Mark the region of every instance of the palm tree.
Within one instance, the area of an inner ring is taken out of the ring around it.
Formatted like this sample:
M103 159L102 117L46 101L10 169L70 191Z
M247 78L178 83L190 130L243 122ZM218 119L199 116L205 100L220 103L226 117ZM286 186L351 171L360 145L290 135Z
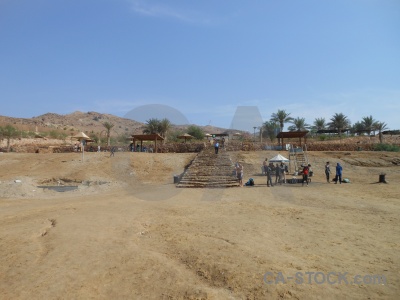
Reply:
M17 129L10 125L6 125L5 127L1 129L0 136L1 134L2 140L4 137L7 141L7 152L10 152L10 143L11 139L12 139L18 136L18 132Z
M286 111L284 110L278 110L278 112L271 115L271 117L270 121L274 122L275 123L279 123L281 133L283 130L284 124L292 121L293 119L294 118L290 117L290 113L286 113Z
M316 118L313 123L316 130L321 130L325 129L326 125L326 121L325 118Z
M346 116L342 113L335 113L331 119L330 118L331 122L327 125L331 128L339 130L338 131L339 136L341 139L341 134L343 130L348 128L351 124L350 121L347 116Z
M372 131L374 130L374 126L377 121L373 119L372 115L368 117L364 117L363 116L361 124L362 123L364 127L364 129L368 131L368 135L370 138L371 134L371 130Z
M383 136L382 131L385 131L383 130L388 129L387 124L383 122L376 121L374 124L374 128L379 131L379 140L382 145L383 141Z
M263 123L263 135L269 138L271 141L272 142L275 140L276 136L277 129L279 128L277 123L276 123L272 121L265 121L267 122Z
M151 119L147 120L143 131L144 134L155 134L159 133L160 127L160 121L156 118L149 118Z
M356 122L352 127L352 131L360 136L365 129L365 127L363 123L361 122Z
M111 130L114 126L115 125L109 122L104 122L102 125L106 128L107 136L107 145L110 146L110 140Z
M166 140L166 137L167 133L171 127L171 123L166 117L159 122L159 132L162 137Z
M307 129L310 125L305 123L305 118L302 118L298 117L292 120L293 125L288 128L290 132L291 131L303 131L307 130Z

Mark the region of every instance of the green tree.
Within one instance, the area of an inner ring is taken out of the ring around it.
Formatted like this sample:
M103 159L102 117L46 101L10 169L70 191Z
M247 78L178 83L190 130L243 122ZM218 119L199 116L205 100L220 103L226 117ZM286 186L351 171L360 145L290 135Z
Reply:
M267 121L263 123L263 136L269 138L273 143L276 138L277 132L279 128L278 124L275 122L271 121Z
M203 131L200 127L193 125L192 125L188 127L187 133L195 137L195 139L200 140L202 140L203 139L205 135Z
M278 112L271 115L271 117L270 121L280 124L279 125L281 133L283 130L284 124L292 121L293 119L294 118L290 117L290 113L286 113L286 111L284 110L278 110Z
M374 126L376 123L376 119L375 121L371 114L370 116L364 117L363 117L361 122L363 125L365 130L367 130L369 138L371 135L371 131L373 131L375 129Z
M374 124L374 126L379 133L378 132L379 136L379 140L382 145L383 142L383 136L382 131L386 130L387 128L388 130L387 124L383 122L376 121Z
M6 125L5 127L1 128L1 132L2 140L4 137L7 141L7 152L10 152L10 143L11 139L16 138L19 134L18 130L12 126L10 125Z
M171 123L166 117L159 122L159 133L164 139L165 142L167 138L167 134L171 127Z
M361 122L355 122L357 123L353 124L352 128L352 132L357 134L358 135L362 135L362 134L365 129L364 124Z
M107 140L107 145L110 146L111 129L116 125L114 124L109 122L105 122L101 124L106 128Z
M327 125L330 127L330 128L338 130L339 137L341 138L341 132L351 126L350 120L349 120L347 116L346 116L342 113L335 113L330 120L332 121Z
M290 132L291 131L303 131L307 130L307 129L310 125L305 122L305 118L302 118L298 117L290 121L294 124L288 128Z
M177 129L173 130L169 130L167 134L167 138L169 141L176 142L178 141L178 138L177 137L184 134L184 131L180 129Z
M151 119L147 120L144 128L143 131L144 134L157 134L159 133L160 125L160 120L159 120L156 118L149 118Z
M313 123L314 124L314 128L318 131L319 130L324 130L326 127L326 122L325 118L316 118Z

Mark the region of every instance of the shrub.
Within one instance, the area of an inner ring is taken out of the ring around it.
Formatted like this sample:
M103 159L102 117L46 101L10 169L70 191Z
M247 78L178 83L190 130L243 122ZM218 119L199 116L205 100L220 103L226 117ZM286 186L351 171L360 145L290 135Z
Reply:
M396 145L384 144L377 144L375 145L374 146L374 151L383 151L396 152L400 152L400 147Z

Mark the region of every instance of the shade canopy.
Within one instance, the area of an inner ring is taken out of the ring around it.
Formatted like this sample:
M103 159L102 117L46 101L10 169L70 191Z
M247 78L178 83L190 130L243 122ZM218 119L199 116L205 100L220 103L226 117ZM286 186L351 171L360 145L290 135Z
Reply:
M132 135L130 139L133 140L147 141L151 141L164 140L164 138L158 134L138 134L136 135Z
M184 134L177 137L179 138L188 139L194 138L193 137L193 136L187 133Z
M81 132L77 134L71 137L80 140L78 141L87 140L85 141L91 140L90 137L89 137L83 132Z
M154 133L155 134L146 134L132 135L131 138L132 141L135 145L137 139L138 140L141 142L140 149L143 149L143 141L154 141L155 143L155 151L157 154L157 141L161 141L165 139L164 138L158 134Z
M193 136L187 133L184 134L179 136L178 137L178 138L183 139L185 140L185 144L187 139L190 139L195 138Z
M269 159L269 162L289 162L289 159L288 159L283 156L279 154L273 157L274 158Z

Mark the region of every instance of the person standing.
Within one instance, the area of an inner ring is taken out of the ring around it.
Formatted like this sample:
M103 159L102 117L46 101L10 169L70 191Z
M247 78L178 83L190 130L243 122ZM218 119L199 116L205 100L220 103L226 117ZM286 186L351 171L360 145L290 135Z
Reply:
M267 166L268 168L267 158L263 161L262 168L262 175L267 175Z
M304 186L304 182L306 182L307 187L308 185L308 180L309 168L306 164L303 168L302 173L303 175L302 186Z
M275 177L276 175L275 186L279 180L279 183L281 183L280 176L280 168L278 164L279 163L276 163L275 170Z
M273 187L272 180L272 171L273 173L272 166L274 166L270 164L266 166L267 183L268 188L269 186Z
M215 150L215 154L218 154L219 148L219 143L216 139L214 146Z
M281 182L286 183L286 166L282 161L280 166L281 178Z
M243 165L241 163L237 162L236 164L236 168L235 169L237 178L238 178L240 188L241 187L243 187L243 174L244 176Z
M326 162L325 169L325 176L326 174L327 183L330 183L329 178L330 180L330 172L331 174L329 162Z
M115 151L116 150L115 147L111 147L110 152L110 157L114 157Z
M338 180L341 185L342 179L342 171L343 169L341 165L339 164L341 163L337 163L336 170L335 184L337 184Z

